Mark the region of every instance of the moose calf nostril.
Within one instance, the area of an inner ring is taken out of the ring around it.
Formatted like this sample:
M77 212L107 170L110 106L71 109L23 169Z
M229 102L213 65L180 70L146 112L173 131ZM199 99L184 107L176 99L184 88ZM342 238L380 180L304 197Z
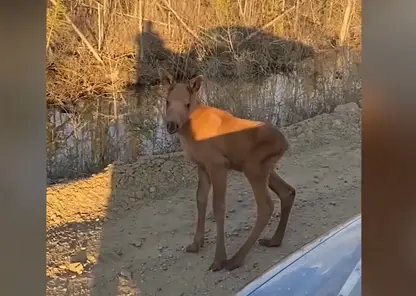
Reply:
M167 129L169 132L173 132L178 129L178 125L177 124L172 122L168 122L167 125Z

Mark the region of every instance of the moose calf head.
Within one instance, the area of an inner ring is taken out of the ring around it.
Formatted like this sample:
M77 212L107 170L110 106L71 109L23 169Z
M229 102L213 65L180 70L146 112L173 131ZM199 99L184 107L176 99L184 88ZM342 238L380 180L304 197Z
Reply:
M180 83L175 81L172 75L160 67L159 74L161 83L167 90L166 105L164 117L166 124L167 131L171 134L174 134L179 131L188 121L192 112L198 104L197 94L202 84L202 76L200 75L193 78L187 83Z

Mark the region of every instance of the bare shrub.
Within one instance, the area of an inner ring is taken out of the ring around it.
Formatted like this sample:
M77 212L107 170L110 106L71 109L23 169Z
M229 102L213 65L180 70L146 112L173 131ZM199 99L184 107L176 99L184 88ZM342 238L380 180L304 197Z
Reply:
M207 78L203 99L211 104L228 110L242 117L267 120L277 125L287 125L324 112L330 112L336 104L360 100L359 58L361 47L361 3L356 0L320 0L312 1L290 0L262 0L130 1L49 0L47 14L47 66L48 144L48 177L61 178L86 172L95 172L114 160L133 161L137 155L170 152L178 149L178 141L169 138L159 126L161 121L158 115L162 107L157 87L141 87L134 94L128 87L133 84L157 85L157 67L165 67L178 78L185 79L200 73Z

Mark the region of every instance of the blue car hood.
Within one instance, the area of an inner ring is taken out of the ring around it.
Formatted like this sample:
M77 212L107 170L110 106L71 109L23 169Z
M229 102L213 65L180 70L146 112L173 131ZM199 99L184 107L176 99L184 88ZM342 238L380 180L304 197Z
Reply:
M237 296L268 296L272 295L285 296L361 296L361 214L339 226L334 228L326 234L305 246L271 268L264 274L251 282L238 293Z

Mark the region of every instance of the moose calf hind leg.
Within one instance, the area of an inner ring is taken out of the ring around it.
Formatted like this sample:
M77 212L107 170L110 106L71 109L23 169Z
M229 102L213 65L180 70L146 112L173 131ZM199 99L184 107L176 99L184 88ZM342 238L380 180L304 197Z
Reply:
M245 242L231 259L227 261L224 267L228 270L232 270L241 266L246 256L264 229L271 217L273 212L274 205L268 193L267 183L268 175L263 173L255 174L247 173L246 175L252 187L256 202L257 206L257 215L255 224L252 231L248 237Z
M259 240L259 244L268 247L277 247L281 245L285 232L290 214L294 201L296 193L294 188L287 183L273 170L270 175L269 182L269 186L271 190L277 194L281 202L281 212L279 224L274 234L271 238L264 238Z

